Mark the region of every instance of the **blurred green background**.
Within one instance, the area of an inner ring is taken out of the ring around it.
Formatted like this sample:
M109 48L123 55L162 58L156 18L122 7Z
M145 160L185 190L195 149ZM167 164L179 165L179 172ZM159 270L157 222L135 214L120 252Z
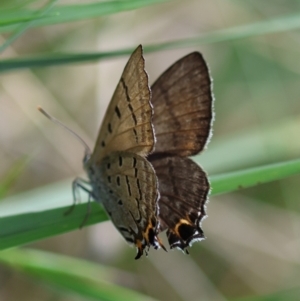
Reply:
M211 175L297 158L300 150L300 80L300 25L291 22L300 18L300 2L295 0L249 0L245 1L229 0L159 1L140 8L121 11L120 4L140 1L114 1L116 12L63 23L54 20L52 25L31 27L1 53L1 59L35 57L45 54L105 52L133 48L140 44L148 46L179 40L173 47L152 52L145 51L146 67L151 83L168 67L179 58L192 51L201 51L210 66L215 98L215 112L214 135L206 151L195 159ZM115 284L116 296L99 298L71 287L63 276L50 279L25 266L30 261L24 251L9 254L18 261L24 253L24 262L15 269L4 263L0 265L0 300L52 300L126 300L125 295L119 286L144 294L138 300L284 300L300 300L300 245L299 236L300 222L299 175L290 178L211 198L207 207L208 217L202 224L207 239L194 245L187 256L178 251L165 252L151 250L149 256L135 262L135 250L129 247L109 221L37 242L26 247L44 251L42 265L65 267L70 272L76 264L57 263L54 254L66 255L91 262L93 274L81 260L83 274L89 274L94 281L102 281ZM83 148L76 140L41 115L35 108L39 105L73 129L92 147L106 108L129 55L125 55L95 62L16 70L0 73L0 168L1 192L0 215L65 206L72 203L71 180L77 176L83 176L82 164ZM11 27L13 13L44 7L47 1L2 1L0 5L0 46L19 28ZM96 3L95 1L53 1L54 8L62 4L71 8L76 4ZM220 38L214 40L214 32L224 31ZM248 34L248 28L257 30L257 34ZM240 37L233 40L234 31ZM192 43L188 38L200 38ZM259 35L260 30L271 32ZM290 29L281 30L291 23ZM205 33L207 41L201 39Z

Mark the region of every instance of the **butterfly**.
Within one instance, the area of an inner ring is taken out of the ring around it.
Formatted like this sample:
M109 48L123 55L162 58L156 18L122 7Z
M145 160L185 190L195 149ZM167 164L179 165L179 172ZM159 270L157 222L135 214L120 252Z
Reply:
M78 187L84 188L95 201L101 203L114 225L129 244L134 245L137 249L136 259L140 258L152 246L156 249L162 248L166 250L157 234L167 229L167 236L170 248L178 248L188 253L187 248L197 241L205 238L200 224L205 214L205 205L210 188L207 176L201 167L188 158L203 150L210 138L213 116L211 81L207 65L199 52L194 52L182 58L176 62L160 76L150 89L141 44L132 54L127 63L106 112L93 151L78 137L84 144L86 149L83 164L89 178L90 191L83 185L87 181L76 179L73 183L73 195ZM53 118L40 109L49 119Z

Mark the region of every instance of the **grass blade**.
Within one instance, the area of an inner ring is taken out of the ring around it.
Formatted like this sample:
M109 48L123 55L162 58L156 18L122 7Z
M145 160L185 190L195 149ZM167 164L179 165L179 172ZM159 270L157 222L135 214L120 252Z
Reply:
M34 20L34 27L49 25L82 20L89 19L124 11L132 10L155 4L165 2L168 0L123 0L121 1L105 1L86 4L82 4L63 6L55 6L53 8L40 18L36 19L36 11L28 9L11 10L10 12L0 13L0 33L9 32L15 30L22 22L26 22Z
M40 212L36 212L14 215L0 218L0 250L24 244L52 236L68 232L75 229L79 229L79 227L82 223L87 213L87 204L82 204L75 206L74 210L68 216L63 214L71 207L65 207L47 210ZM99 205L94 202L91 203L91 212L84 226L91 225L108 219L103 209Z
M227 173L226 174L213 176L211 179L213 189L212 192L213 195L236 191L242 189L282 179L293 175L300 174L300 160L293 160L291 161L285 162L247 169L235 172Z
M0 185L0 200L2 200L8 193L11 188L15 183L28 165L32 158L30 157L24 156L24 157L16 161L7 173L2 179Z
M300 26L300 14L294 14L283 17L265 21L229 28L213 31L215 32L206 33L198 37L186 39L182 39L158 44L144 46L145 52L151 52L169 49L196 46L205 44L209 44L234 40L267 34L282 32L299 28ZM39 57L19 59L9 59L0 61L0 72L3 72L16 69L44 67L64 64L85 62L104 59L112 57L116 57L124 55L130 55L134 48L127 48L115 51L92 53L70 54L51 54Z
M273 294L262 296L257 296L241 298L230 300L233 301L283 301L281 300L288 301L297 301L299 300L300 292L300 288L298 287L294 288L293 288L286 290L277 292Z
M107 301L122 300L127 301L155 301L154 299L132 290L121 287L111 283L118 276L116 271L110 268L106 268L98 264L92 263L82 260L73 259L69 257L57 255L42 251L19 249L14 249L0 253L0 262L27 273L39 279L79 294L85 297L89 297Z
M50 0L45 6L44 8L37 12L32 20L24 23L22 23L17 27L15 31L0 47L0 53L2 52L8 47L19 37L28 29L34 25L37 19L41 18L43 15L47 14L58 0Z
M70 207L52 209L38 212L13 215L0 218L0 250L2 250L32 242L44 238L64 233L79 228L87 214L87 204L80 204L75 207L74 211L70 214L65 216L64 213ZM231 192L239 190L243 188L249 187L285 178L300 173L300 159L291 161L263 166L211 177L212 189L212 195ZM85 226L91 225L108 219L104 211L96 202L91 202L91 212Z

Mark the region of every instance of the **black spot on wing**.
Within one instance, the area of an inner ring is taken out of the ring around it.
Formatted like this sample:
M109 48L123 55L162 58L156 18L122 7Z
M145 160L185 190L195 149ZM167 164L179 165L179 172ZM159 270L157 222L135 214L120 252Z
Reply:
M131 196L132 195L131 190L131 189L128 176L126 174L126 180L127 188L129 196Z
M136 180L137 186L139 193L139 198L141 201L142 197L142 193L139 180L138 177Z
M112 128L111 123L108 123L108 129L109 133L112 133Z
M137 161L135 157L133 157L133 168L137 167L136 166Z
M120 120L121 117L121 114L119 109L117 105L115 108L115 112Z

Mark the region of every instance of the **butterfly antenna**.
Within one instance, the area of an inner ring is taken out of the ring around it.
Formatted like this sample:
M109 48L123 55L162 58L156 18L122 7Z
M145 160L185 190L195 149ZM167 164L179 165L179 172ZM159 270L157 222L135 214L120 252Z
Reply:
M42 108L39 106L38 105L38 110L45 116L50 120L55 123L59 125L65 129L69 132L80 141L83 145L85 149L85 156L87 156L91 155L91 151L89 147L83 139L77 134L65 125L60 121L49 114Z

